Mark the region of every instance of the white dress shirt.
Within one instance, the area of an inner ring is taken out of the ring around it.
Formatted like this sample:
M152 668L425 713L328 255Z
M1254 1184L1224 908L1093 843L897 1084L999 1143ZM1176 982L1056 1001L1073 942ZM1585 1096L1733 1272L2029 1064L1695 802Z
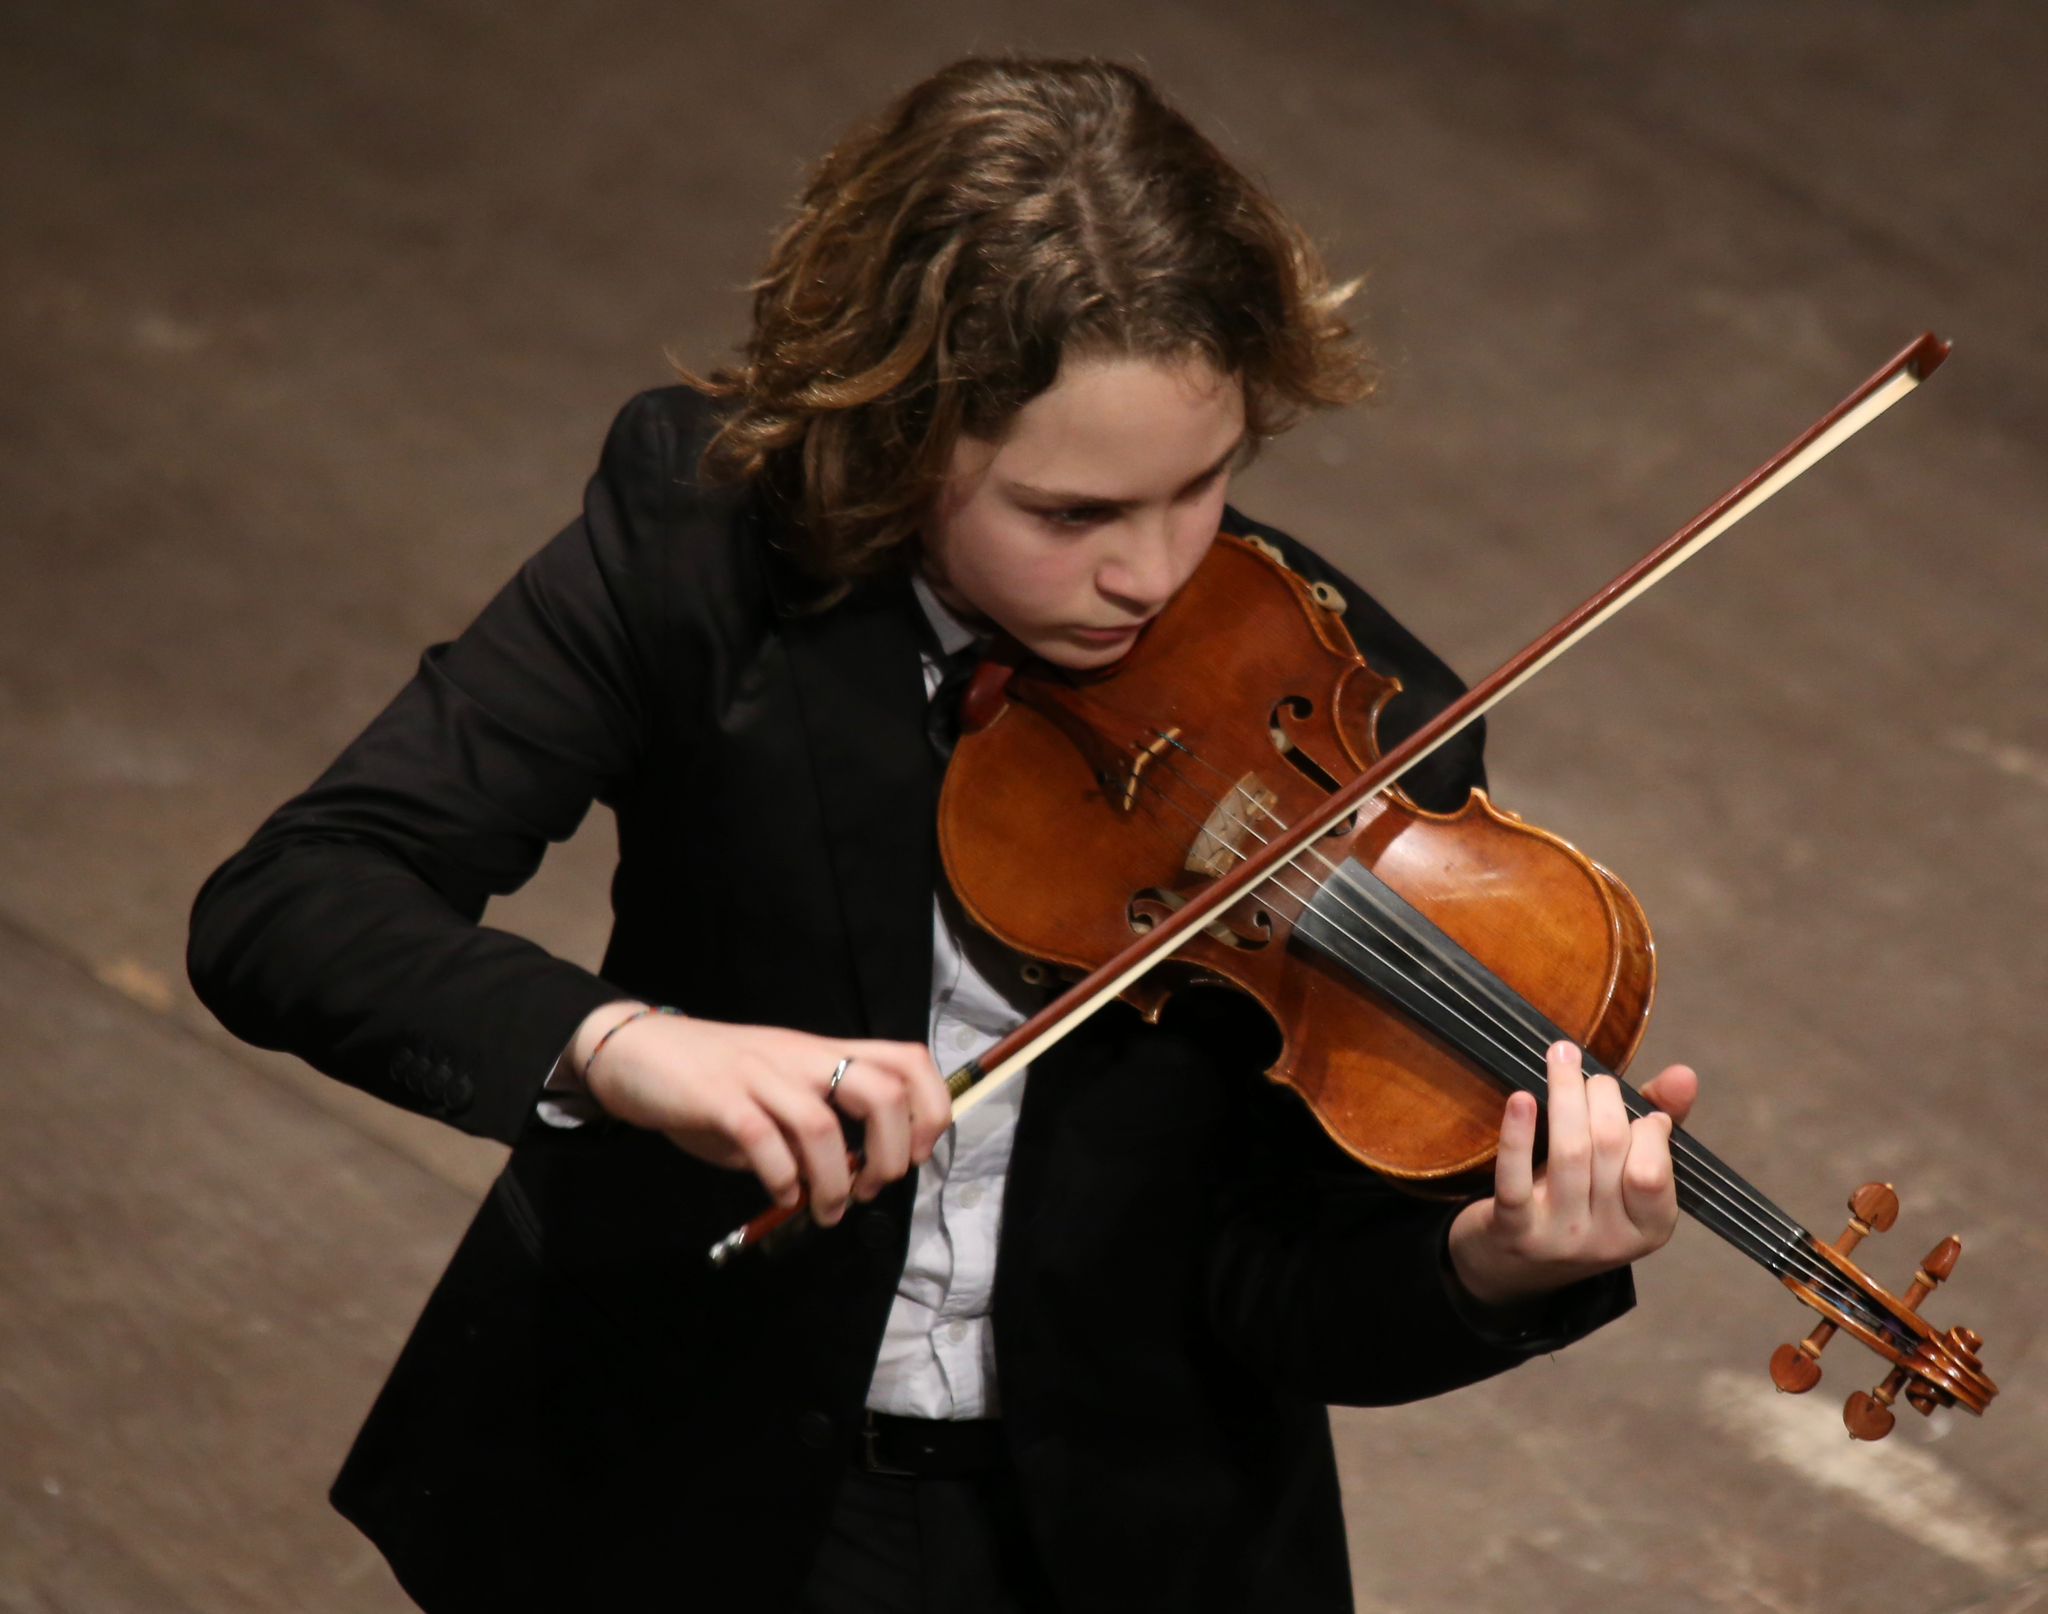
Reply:
M991 1316L996 1253L1007 1172L1026 1075L1018 1075L941 1137L931 1158L918 1172L907 1255L867 1398L873 1411L932 1419L986 1418L999 1414ZM1045 1000L1045 990L1023 980L1022 959L967 921L943 878L933 897L933 957L928 1044L942 1074L951 1072L995 1043ZM565 1048L548 1076L536 1113L548 1124L570 1128L591 1118L595 1109L569 1064ZM920 577L913 588L946 656L972 643L975 633L932 594ZM938 655L923 651L927 699L943 675Z
M918 1176L906 1261L866 1401L874 1411L933 1419L984 1418L999 1413L991 1315L995 1262L1007 1173L1025 1078L1022 1074L979 1104L942 1137ZM949 1073L991 1046L1045 1000L1044 988L1028 985L1020 973L1024 960L968 922L942 877L933 903L933 967L928 1042L941 1073ZM913 587L948 656L970 644L975 635L917 579ZM936 690L942 671L937 657L925 653L927 697Z

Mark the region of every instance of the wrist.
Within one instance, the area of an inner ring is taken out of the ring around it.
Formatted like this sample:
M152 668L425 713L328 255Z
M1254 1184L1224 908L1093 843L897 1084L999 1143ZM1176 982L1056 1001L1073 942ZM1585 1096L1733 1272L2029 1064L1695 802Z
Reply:
M634 1016L647 1010L649 1006L640 1000L621 999L600 1006L589 1013L579 1025L571 1040L569 1051L569 1068L587 1089L590 1084L591 1062L598 1046L609 1033Z
M1487 1235L1483 1202L1467 1205L1451 1222L1444 1245L1449 1277L1473 1306L1505 1314L1541 1301L1567 1285L1569 1278L1554 1278L1547 1272L1501 1252Z
M1452 1313L1483 1343L1523 1356L1558 1349L1627 1308L1632 1294L1625 1268L1610 1276L1615 1282L1574 1280L1551 1287L1545 1280L1549 1270L1538 1268L1536 1282L1545 1285L1512 1302L1481 1297L1497 1293L1487 1282L1488 1265L1469 1261L1474 1252L1468 1248L1468 1270L1478 1285L1478 1292L1454 1263L1449 1226L1439 1248L1442 1279Z

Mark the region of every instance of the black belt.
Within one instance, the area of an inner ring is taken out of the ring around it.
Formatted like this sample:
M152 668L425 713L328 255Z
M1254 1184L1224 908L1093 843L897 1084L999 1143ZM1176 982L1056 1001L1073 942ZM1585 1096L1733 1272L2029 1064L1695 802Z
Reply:
M865 1472L910 1477L957 1477L997 1469L1007 1461L1000 1419L930 1420L870 1412L866 1414L854 1463Z

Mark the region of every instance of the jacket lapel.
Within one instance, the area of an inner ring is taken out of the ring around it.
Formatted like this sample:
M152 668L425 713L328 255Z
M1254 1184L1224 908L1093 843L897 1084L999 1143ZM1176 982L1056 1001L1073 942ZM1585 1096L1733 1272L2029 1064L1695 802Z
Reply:
M918 608L907 578L870 582L824 612L785 614L783 628L845 931L870 1035L922 1043L928 1035L935 847L933 812L935 760L926 736L923 676L919 653Z

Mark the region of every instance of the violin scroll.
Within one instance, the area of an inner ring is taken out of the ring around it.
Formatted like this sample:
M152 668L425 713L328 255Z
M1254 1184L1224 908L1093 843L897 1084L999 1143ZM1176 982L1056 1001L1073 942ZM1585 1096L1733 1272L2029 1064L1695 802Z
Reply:
M1820 1381L1819 1354L1838 1331L1849 1331L1895 1365L1874 1390L1853 1392L1844 1404L1844 1423L1852 1439L1880 1440L1895 1427L1894 1406L1899 1396L1925 1416L1942 1406L1957 1406L1979 1415L1997 1391L1977 1360L1982 1337L1964 1326L1937 1333L1919 1314L1918 1308L1953 1272L1961 1251L1961 1239L1950 1235L1928 1252L1903 1296L1893 1297L1876 1284L1848 1257L1866 1235L1887 1231L1896 1221L1900 1202L1890 1183L1866 1183L1849 1198L1850 1222L1832 1246L1815 1239L1814 1250L1855 1287L1854 1297L1827 1291L1790 1275L1783 1280L1790 1289L1824 1317L1798 1345L1780 1345L1769 1362L1772 1382L1783 1393L1805 1393Z

